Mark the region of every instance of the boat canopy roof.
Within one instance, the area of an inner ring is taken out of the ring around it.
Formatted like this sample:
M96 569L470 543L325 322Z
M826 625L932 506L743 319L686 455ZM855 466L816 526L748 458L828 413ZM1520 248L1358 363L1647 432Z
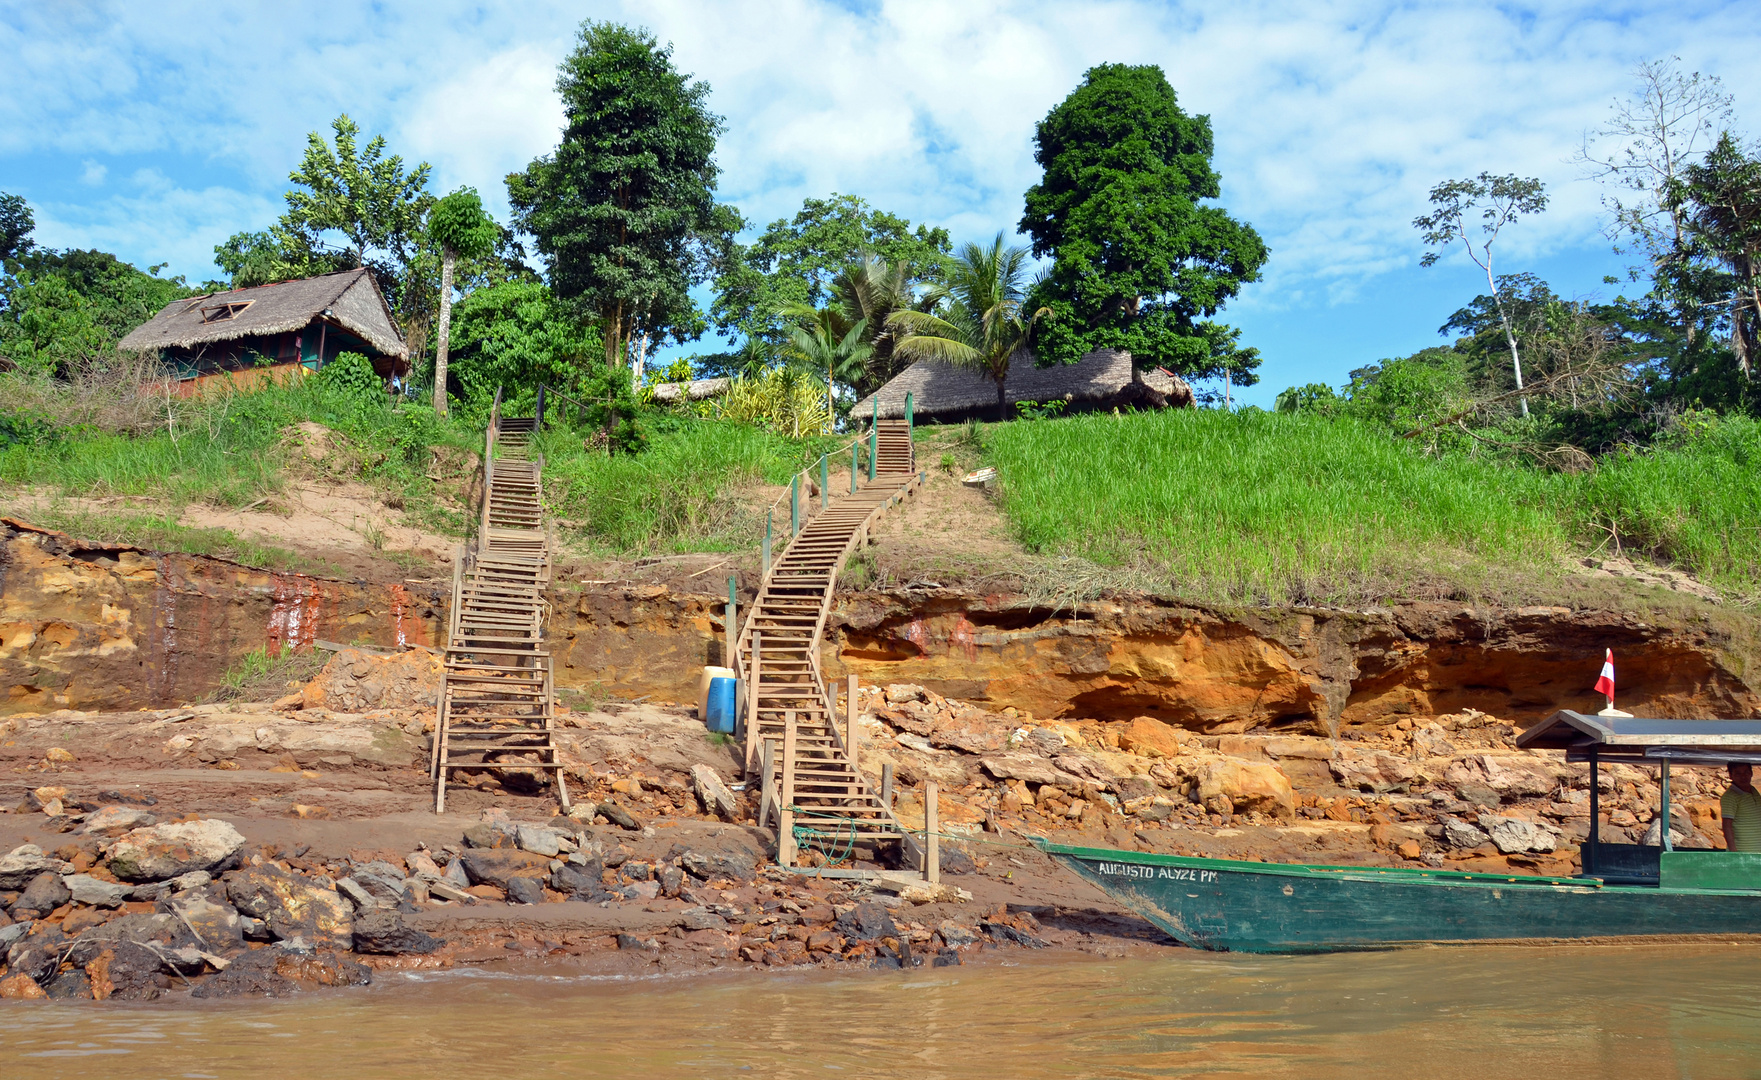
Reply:
M1570 761L1597 760L1660 763L1664 760L1712 765L1740 762L1761 764L1761 719L1669 719L1583 714L1563 709L1517 736L1517 746L1527 749L1564 749Z

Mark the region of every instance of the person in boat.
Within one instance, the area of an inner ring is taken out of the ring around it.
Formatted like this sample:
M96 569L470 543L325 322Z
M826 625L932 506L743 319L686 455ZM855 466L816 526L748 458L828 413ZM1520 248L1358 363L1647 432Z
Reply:
M1727 767L1732 784L1724 793L1720 801L1722 830L1727 850L1738 852L1761 852L1761 794L1753 785L1753 768L1749 763L1733 762Z

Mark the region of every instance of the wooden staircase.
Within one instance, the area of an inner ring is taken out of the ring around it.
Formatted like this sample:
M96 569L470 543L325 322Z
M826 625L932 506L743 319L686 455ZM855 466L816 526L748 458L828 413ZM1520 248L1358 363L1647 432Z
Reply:
M475 552L456 561L445 656L445 673L431 758L436 814L444 811L448 775L462 769L518 768L550 772L563 811L570 806L555 737L551 657L543 646L545 599L551 576L550 542L542 508L541 461L530 454L535 418L502 418L499 390L485 435L483 503Z
M763 787L758 825L778 828L778 864L793 866L801 843L840 853L879 841L901 841L914 855L920 848L858 769L854 721L854 678L840 725L835 695L826 687L819 666L819 648L838 574L851 554L865 542L870 526L887 508L912 493L922 479L915 467L910 422L880 422L875 426L873 478L860 483L854 493L836 500L803 525L768 571L739 634L735 654L745 693L745 756L747 777L760 776Z

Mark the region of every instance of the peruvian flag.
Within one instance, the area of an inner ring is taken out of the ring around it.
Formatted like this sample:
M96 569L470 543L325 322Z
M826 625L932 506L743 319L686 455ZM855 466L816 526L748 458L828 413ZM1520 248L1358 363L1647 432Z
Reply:
M1611 702L1615 691L1615 674L1612 656L1612 650L1608 649L1600 675L1594 687L1595 691L1601 694Z

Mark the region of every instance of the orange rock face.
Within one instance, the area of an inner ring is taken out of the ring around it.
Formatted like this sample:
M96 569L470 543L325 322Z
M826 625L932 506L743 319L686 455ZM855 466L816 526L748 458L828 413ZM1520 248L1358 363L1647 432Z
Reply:
M245 654L260 648L309 647L318 639L391 645L432 642L445 603L437 593L420 594L414 587L373 585L256 570L218 559L144 551L120 545L89 545L61 534L0 524L0 691L0 715L61 709L102 710L161 707L201 700L218 685L227 669Z

